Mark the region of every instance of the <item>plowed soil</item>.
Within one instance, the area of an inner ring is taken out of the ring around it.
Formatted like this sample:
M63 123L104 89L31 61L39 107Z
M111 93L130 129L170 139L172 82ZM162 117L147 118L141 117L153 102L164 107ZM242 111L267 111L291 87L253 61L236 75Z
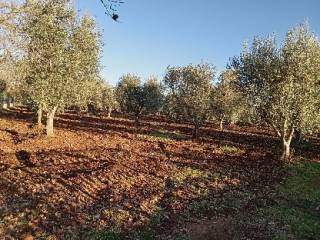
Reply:
M244 203L243 207L249 209L260 203L262 198L266 199L269 189L283 178L282 166L277 159L277 140L271 132L265 129L245 128L229 128L221 132L209 124L202 129L202 138L196 141L191 140L192 127L187 124L170 123L161 117L145 117L141 122L140 128L136 129L133 120L119 116L111 118L99 117L82 114L67 113L57 116L55 123L55 136L47 139L42 130L32 125L32 113L22 107L1 112L0 121L0 238L19 239L49 235L61 240L68 235L81 236L86 232L99 229L118 228L125 232L147 226L154 214L161 210L163 219L158 229L160 239L170 238L179 226L179 220L191 206L202 201L215 201L216 206L206 210L208 216L221 217L217 221L227 221L232 213L232 207L218 208L229 193L237 195L247 191L254 192L256 197ZM187 232L191 230L190 237L198 229L204 229L204 225L199 227L186 225L187 229L181 231Z

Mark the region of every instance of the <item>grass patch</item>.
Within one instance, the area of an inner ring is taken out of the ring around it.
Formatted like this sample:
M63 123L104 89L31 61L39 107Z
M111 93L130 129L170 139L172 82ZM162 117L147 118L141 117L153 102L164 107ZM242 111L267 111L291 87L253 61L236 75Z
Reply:
M89 235L88 239L97 240L122 240L123 238L123 236L121 236L120 232L119 232L115 230L99 230L101 231L97 231Z
M133 230L128 233L123 233L120 231L112 229L110 230L101 230L92 232L86 239L91 240L125 240L123 239L130 240L154 240L156 237L156 233L157 229L161 223L163 216L163 212L161 208L157 208L151 217L148 225L139 229Z
M208 178L208 173L205 171L200 170L191 168L189 167L183 167L185 168L180 168L175 174L173 177L174 181L178 183L178 184L182 184L187 178L196 179L204 179Z
M163 211L161 208L158 208L153 214L148 225L140 230L135 231L132 235L131 239L134 240L154 240L156 237L156 232L162 221L164 212Z
M234 146L223 145L221 146L215 151L216 153L224 155L224 154L229 155L240 155L244 153L244 150L238 148Z
M302 161L288 167L290 175L285 184L278 187L279 195L283 199L279 205L273 207L268 210L271 215L278 219L285 225L290 226L290 232L298 239L320 239L320 164L315 162Z
M159 140L160 139L165 141L168 140L178 140L185 139L186 137L186 136L180 133L174 132L166 132L158 131L154 131L149 134L148 133L148 137L155 138L155 140Z
M304 161L300 161L287 167L289 175L286 181L277 187L275 199L277 203L272 206L262 208L252 213L245 213L239 216L238 230L243 233L246 237L268 239L286 240L297 239L320 239L320 164L315 162Z
M318 146L316 146L311 142L307 140L303 140L302 142L294 141L292 141L292 149L296 151L301 152L312 151L313 149L314 148Z

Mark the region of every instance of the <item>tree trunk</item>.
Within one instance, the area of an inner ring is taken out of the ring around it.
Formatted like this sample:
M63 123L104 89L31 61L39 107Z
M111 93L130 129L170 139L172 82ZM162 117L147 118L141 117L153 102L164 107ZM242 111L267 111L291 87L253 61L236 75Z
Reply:
M140 124L139 119L139 115L135 115L135 127L138 128Z
M46 130L47 137L52 137L54 135L53 126L55 113L57 108L55 107L53 110L47 113L47 117Z
M136 138L137 134L138 136L140 123L139 119L139 115L135 115L134 118L134 128L135 126L134 131L134 135Z
M112 108L108 108L108 113L107 111L108 116L107 114L108 118L112 118L111 117Z
M193 137L194 139L198 139L199 137L199 128L200 130L199 125L200 124L196 123L194 124Z
M1 108L4 109L8 109L8 102L7 98L8 98L6 94L2 94L4 95L0 98L1 100Z
M282 154L281 159L284 161L288 161L290 158L290 141L285 141L287 140L283 139L282 144Z
M8 97L8 104L9 108L13 108L14 106L14 98L12 97Z
M4 101L2 104L2 109L8 109L8 106L7 102Z
M287 135L286 131L285 130L282 136L282 153L281 160L284 161L290 161L290 147L292 139L294 132L294 128L293 127Z
M220 127L221 132L223 129L224 118L223 116L220 120L220 125L219 123Z
M194 125L192 136L194 139L198 139L199 137L200 129L201 121L198 120L200 119L195 118L193 121L193 127Z
M41 127L42 125L42 112L43 114L42 109L40 106L37 111L37 123L38 127Z

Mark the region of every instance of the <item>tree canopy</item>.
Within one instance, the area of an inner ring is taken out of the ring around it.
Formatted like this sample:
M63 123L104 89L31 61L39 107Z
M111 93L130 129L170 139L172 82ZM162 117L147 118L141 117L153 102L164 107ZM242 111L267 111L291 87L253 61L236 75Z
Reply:
M163 95L160 83L156 78L152 77L150 78L144 83L141 82L141 78L139 76L132 74L126 74L120 78L116 89L116 93L118 101L120 105L121 110L125 112L134 114L137 124L139 120L139 116L143 113L155 113L159 111L162 106Z
M167 94L167 98L169 98L169 105L171 105L171 109L179 115L183 115L184 118L192 122L194 126L193 136L197 138L199 134L199 130L202 125L209 115L210 111L210 98L213 87L213 80L215 73L215 68L211 65L207 63L201 63L196 65L191 64L184 67L168 67L164 79L164 84Z
M220 129L223 130L223 122L226 121L230 123L236 123L240 119L245 107L246 107L244 103L242 94L240 92L237 87L237 81L238 77L237 72L230 70L226 70L221 73L218 84L213 88L211 96L211 110L214 117L220 121Z
M289 159L290 153L290 144L295 130L307 131L311 131L319 127L319 120L315 113L319 111L319 106L320 86L319 82L320 76L320 44L318 39L310 30L308 26L304 24L288 31L283 44L279 49L277 46L276 39L274 35L264 38L255 38L250 48L245 48L240 56L233 59L229 68L235 71L239 74L239 86L247 98L250 105L262 120L269 124L275 131L282 141L282 149L283 147L282 159Z
M99 34L96 29L94 20L88 16L86 16L77 21L74 13L68 6L66 1L38 1L36 2L26 2L26 12L23 23L23 32L27 41L27 48L25 60L25 79L28 86L28 93L31 100L36 106L47 114L47 135L53 135L53 119L56 111L62 110L67 106L73 104L80 104L88 99L89 92L88 91L90 81L96 81L99 69L100 47Z

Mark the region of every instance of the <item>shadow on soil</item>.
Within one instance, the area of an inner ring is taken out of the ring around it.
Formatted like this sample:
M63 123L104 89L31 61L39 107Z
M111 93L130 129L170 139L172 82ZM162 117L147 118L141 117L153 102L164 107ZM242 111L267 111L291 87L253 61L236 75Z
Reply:
M2 130L11 136L11 141L18 147L13 155L18 163L12 167L9 163L0 162L0 220L0 237L7 235L18 238L28 234L44 239L54 236L61 239L71 236L80 239L155 239L155 236L167 236L181 234L174 231L182 224L206 216L212 216L211 222L220 222L225 228L229 218L240 209L250 210L260 207L262 199L268 199L268 194L275 184L284 178L284 168L274 155L278 141L271 135L254 130L243 133L236 129L221 131L207 127L202 130L204 136L198 141L191 141L190 134L193 130L190 126L162 121L158 123L156 118L142 118L138 133L145 136L159 138L158 142L131 136L137 133L133 120L121 118L107 118L66 113L58 116L55 122L57 128L68 131L87 132L91 134L110 134L141 141L142 150L95 146L84 151L73 149L42 149L34 152L19 148L22 136L16 128ZM34 115L26 109L1 111L0 116L3 119L31 124ZM225 233L219 238L201 238L204 239L228 239ZM310 155L320 153L314 148L310 148ZM173 142L159 144L165 138ZM262 204L273 206L274 202L270 201ZM164 131L172 134L158 134ZM1 149L0 158L5 155Z

